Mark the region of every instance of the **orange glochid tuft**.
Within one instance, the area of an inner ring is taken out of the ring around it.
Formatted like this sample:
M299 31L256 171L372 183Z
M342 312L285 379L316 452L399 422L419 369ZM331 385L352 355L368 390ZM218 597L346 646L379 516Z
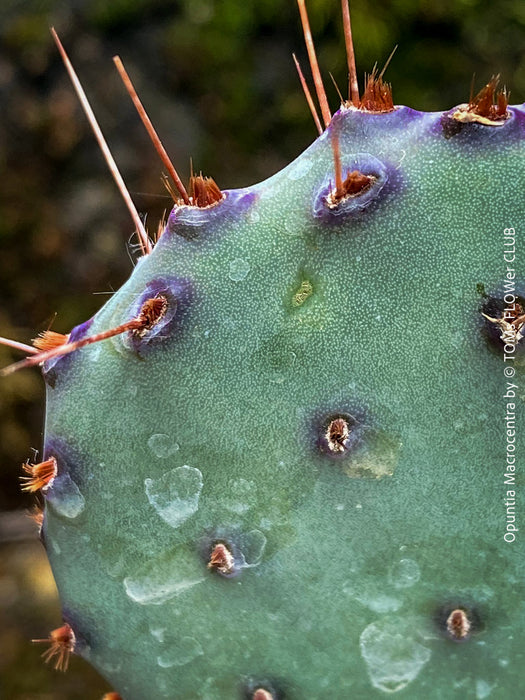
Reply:
M383 72L379 75L375 67L371 74L365 77L365 88L359 103L359 109L375 113L390 112L394 110L394 105L391 84L384 82L383 77Z
M189 187L190 193L190 198L192 205L202 208L215 204L223 199L223 194L213 179L214 178L202 176L202 173L197 176L192 175L190 178L190 183Z
M499 80L499 75L492 77L490 81L473 97L471 96L468 106L468 111L481 117L494 121L498 121L507 118L507 110L509 98L505 88L501 90L497 91Z
M446 621L446 628L448 633L451 638L457 641L465 640L469 635L471 628L471 623L466 613L463 609L459 608L451 611Z
M274 698L273 694L269 691L263 688L259 688L254 691L252 700L274 700Z
M52 483L57 474L57 463L55 457L50 457L49 459L37 464L32 464L27 462L22 465L23 470L28 475L20 478L23 483L22 490L28 492L45 491Z
M64 625L50 632L48 639L37 639L31 640L35 643L46 643L50 646L42 655L46 663L50 662L53 658L55 661L54 666L55 670L66 671L69 663L70 654L74 652L76 640L75 635L70 625L66 623Z
M165 314L168 307L167 299L163 296L157 296L146 300L141 307L138 317L134 322L135 326L134 330L141 336L145 335L154 325L160 321Z
M222 542L218 542L214 546L211 552L208 564L208 568L213 569L222 574L231 574L234 569L234 558L232 553L228 547Z
M33 339L32 342L34 347L41 351L47 351L63 345L67 343L69 339L69 335L55 332L56 331L46 330L38 335L38 337Z

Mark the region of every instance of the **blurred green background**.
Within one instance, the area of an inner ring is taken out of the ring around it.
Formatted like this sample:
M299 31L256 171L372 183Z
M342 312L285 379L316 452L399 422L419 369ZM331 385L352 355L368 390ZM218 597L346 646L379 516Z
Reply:
M152 233L171 202L160 181L161 166L113 66L112 55L120 54L166 147L184 180L188 177L190 155L196 169L214 177L222 189L247 185L272 175L307 147L317 135L290 57L294 50L309 73L295 0L67 0L1 0L0 21L0 334L26 342L48 326L62 333L91 316L133 268L129 243L133 227L94 141L49 34L49 26L55 25L76 67L135 202ZM525 4L520 0L442 0L355 0L351 5L359 78L377 62L381 66L397 43L399 47L387 73L397 103L423 110L444 110L468 99L473 73L478 89L496 72L511 91L511 103L525 100ZM62 624L54 586L33 525L24 513L34 501L19 491L20 464L41 448L45 387L34 368L0 381L0 697L10 700L97 700L108 687L82 660L73 659L69 673L61 675L40 662L41 649L28 642ZM343 91L348 81L339 0L307 0L311 24L332 109L339 105L329 74L330 70ZM21 356L0 346L0 367Z

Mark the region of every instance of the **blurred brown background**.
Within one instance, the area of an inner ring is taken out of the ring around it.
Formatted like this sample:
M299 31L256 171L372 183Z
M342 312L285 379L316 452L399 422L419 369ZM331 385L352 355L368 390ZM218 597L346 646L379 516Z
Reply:
M135 202L152 232L171 202L160 183L161 166L112 64L112 55L120 54L166 147L184 179L188 177L190 155L196 169L214 177L221 188L249 185L274 173L302 151L316 135L290 56L294 50L309 73L295 0L63 0L1 0L0 21L0 334L26 342L48 327L64 333L93 314L132 269L128 243L134 229L94 141L49 34L49 26L55 25L76 67ZM359 75L384 62L395 44L400 45L386 75L393 84L395 102L426 110L446 109L468 98L472 76L475 72L477 89L496 72L512 92L511 103L525 100L525 4L520 0L445 0L441 2L408 0L353 0L352 14ZM69 672L61 675L40 662L41 649L27 640L42 636L62 622L53 582L33 527L24 512L33 502L19 490L20 464L41 448L45 387L34 368L0 381L0 696L8 700L97 700L107 687L83 661L74 658ZM331 71L344 91L346 68L339 0L308 0L310 19L332 108L339 104L327 71ZM21 356L0 346L0 366Z

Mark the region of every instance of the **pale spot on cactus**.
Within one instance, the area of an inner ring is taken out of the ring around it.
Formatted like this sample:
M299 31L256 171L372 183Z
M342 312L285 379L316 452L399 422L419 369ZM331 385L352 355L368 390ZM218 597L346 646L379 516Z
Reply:
M171 554L165 557L150 561L135 573L125 578L123 582L125 591L130 599L142 605L159 605L180 595L204 581L203 573L200 561L188 551L181 547Z
M170 649L163 652L157 656L157 663L162 668L170 668L176 666L182 666L189 663L198 657L204 654L201 644L196 639L186 636L176 640L170 645Z
M62 473L57 476L54 481L52 486L46 494L46 501L57 514L72 520L77 517L83 512L85 505L85 500L78 487L68 473Z
M203 477L199 469L184 465L166 472L156 479L146 478L144 482L147 498L158 514L164 521L172 527L176 528L197 512L200 494L203 486Z
M387 618L371 624L366 627L360 637L360 645L361 653L366 664L371 683L377 689L387 693L393 693L401 690L414 680L431 657L431 650L416 641L415 631L422 625L416 620L405 618Z
M394 564L391 568L389 574L389 579L396 589L408 588L416 584L420 578L420 570L418 565L414 560L406 558L408 559L402 559Z
M250 271L250 264L242 258L237 258L230 262L229 269L229 277L231 281L237 282L241 282L246 278Z
M382 431L366 427L362 431L362 440L346 457L341 465L344 472L350 477L369 477L379 479L393 474L399 460L401 443L399 439Z
M160 459L164 459L169 457L179 450L179 445L168 435L160 433L151 436L148 440L148 446L153 454Z
M314 159L304 158L296 161L288 171L288 179L294 181L300 180L304 178L310 171L314 163Z

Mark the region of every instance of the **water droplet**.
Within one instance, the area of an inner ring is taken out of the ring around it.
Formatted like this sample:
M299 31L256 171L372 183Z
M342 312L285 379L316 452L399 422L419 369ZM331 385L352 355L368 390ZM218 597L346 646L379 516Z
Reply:
M483 700L488 697L489 697L495 685L491 685L486 681L482 679L478 679L476 682L476 700Z
M53 550L55 554L60 555L61 553L61 549L59 545L55 540L51 540L51 545Z
M370 582L362 580L361 585L356 585L351 582L346 582L343 587L343 592L374 612L381 614L395 612L401 608L402 604L401 600L390 595L386 594L379 590L377 586Z
M120 553L116 557L112 556L109 560L109 562L105 564L106 571L110 578L117 579L121 578L125 573L127 566L127 560L124 554Z
M248 262L240 258L238 258L230 262L229 271L229 277L232 281L237 282L243 281L247 276L250 270L250 266Z
M303 156L297 159L290 167L288 173L288 179L294 181L302 179L311 169L313 164L313 160Z
M153 434L148 440L148 446L155 456L159 458L165 458L169 457L179 450L179 445L169 436L165 434Z
M406 558L408 559L402 559L393 565L389 573L389 581L398 589L411 587L420 580L420 570L418 565L414 560Z
M63 473L55 478L52 485L46 492L46 501L56 513L65 517L72 519L77 517L84 509L85 505L85 501L77 485L71 478L68 473Z
M253 209L249 212L247 217L251 224L252 223L256 223L260 221L260 213Z
M175 528L182 524L198 510L199 497L203 486L203 478L200 470L186 465L171 470L163 474L157 479L146 478L144 482L147 498L158 514L166 523Z
M150 626L150 634L159 642L163 644L166 631L166 627L156 627Z
M132 575L125 578L123 582L126 593L130 599L142 605L159 605L179 595L205 580L202 574L202 563L195 555L180 549L170 556L149 562Z
M199 656L204 654L203 650L199 642L195 639L191 637L181 637L174 645L170 645L170 649L164 652L157 657L157 663L162 668L170 668L174 666L182 666L190 662Z
M241 479L229 481L229 491L226 496L224 502L225 507L230 511L239 515L242 515L255 505L256 501L256 483L242 478Z
M415 633L419 626L416 620L404 618L391 618L372 623L365 628L360 637L360 645L361 653L366 664L371 683L375 688L388 693L396 692L404 688L415 679L423 667L429 660L432 652L415 640Z
M240 547L245 561L244 566L248 568L257 566L260 562L264 553L267 541L265 536L260 530L252 530L241 537Z

